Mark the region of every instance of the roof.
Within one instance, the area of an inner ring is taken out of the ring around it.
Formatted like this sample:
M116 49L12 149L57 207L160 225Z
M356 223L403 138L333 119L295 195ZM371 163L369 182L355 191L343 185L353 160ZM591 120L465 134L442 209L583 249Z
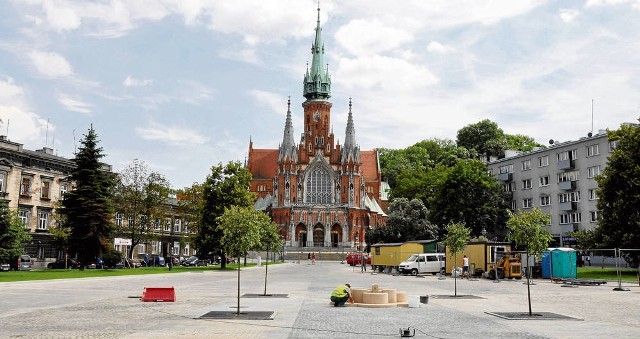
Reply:
M248 168L254 179L270 179L276 176L278 165L278 149L251 149L248 158Z
M369 150L367 151L360 151L360 155L362 163L362 172L364 177L366 181L377 181L379 176L378 161L378 156L377 151L373 150Z

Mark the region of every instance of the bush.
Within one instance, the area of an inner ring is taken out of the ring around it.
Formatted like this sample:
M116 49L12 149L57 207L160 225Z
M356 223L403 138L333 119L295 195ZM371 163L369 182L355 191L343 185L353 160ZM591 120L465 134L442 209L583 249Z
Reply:
M122 253L112 248L110 248L107 252L103 254L103 258L104 262L107 267L115 267L116 264L122 261Z

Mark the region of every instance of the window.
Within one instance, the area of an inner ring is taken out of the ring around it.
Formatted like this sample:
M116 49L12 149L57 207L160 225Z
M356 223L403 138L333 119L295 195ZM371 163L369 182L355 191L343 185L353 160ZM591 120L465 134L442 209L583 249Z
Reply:
M544 176L539 178L539 186L541 187L550 185L549 184L549 176Z
M530 170L531 168L531 160L529 159L527 160L522 161L522 170L525 171Z
M576 181L579 180L579 171L573 171L569 172L566 172L558 174L558 182L572 181Z
M157 219L156 217L154 225L154 230L160 230L160 227L161 221L158 217Z
M539 168L540 167L545 167L549 165L549 157L547 156L540 156L542 157L538 157Z
M593 145L587 146L587 157L591 157L594 156L599 155L599 146L600 145L597 144Z
M169 232L171 229L172 221L171 223L171 218L166 218L165 221L164 230L165 232Z
M532 199L530 198L526 198L524 199L523 200L523 208L531 208L532 206Z
M68 187L66 182L62 182L64 183L60 183L60 198L62 199L67 192L68 191Z
M3 192L5 192L5 183L4 185L6 174L4 172L0 172L0 193Z
M560 224L568 224L569 222L569 215L567 214L560 214Z
M306 202L309 203L320 203L322 204L331 203L332 197L331 191L332 193L333 180L330 172L325 168L320 166L315 168L307 175L305 188Z
M581 222L581 214L579 213L572 213L570 214L560 214L560 224L579 223Z
M523 183L523 190L530 189L532 188L532 180L530 179L526 179L522 181Z
M20 187L20 195L30 195L31 183L31 178L29 177L22 177L22 179Z
M612 152L617 148L619 144L619 140L610 140L609 143L609 151Z
M25 228L29 228L30 211L27 209L20 209L19 212L19 217L20 221L24 224Z
M49 218L49 214L51 214L47 211L39 211L38 214L38 229L40 230L44 230L48 229Z
M597 200L598 198L597 193L597 189L589 189L588 192L589 196L589 200Z
M181 220L176 218L174 221L174 227L173 231L177 233L180 233L181 231ZM175 252L176 254L180 252Z
M135 220L133 216L130 216L127 218L128 226L131 226L135 224Z
M184 233L189 233L189 221L185 221L183 227L184 225L183 230Z
M587 175L588 178L593 178L598 175L600 174L600 166L591 166L593 167L588 167L587 170L588 174Z
M512 200L511 203L511 210L514 211L517 209L517 205L516 200Z
M593 223L598 222L599 218L599 214L598 211L590 211L590 222Z
M541 196L540 199L540 206L549 206L550 204L550 196Z
M188 244L184 246L182 251L183 251L182 255L187 256L189 255L189 246ZM185 224L186 225L186 221ZM186 226L185 227L186 230Z
M499 172L500 174L505 173L513 173L513 164L508 164L510 165L500 166L499 168Z
M581 192L577 191L576 192L564 193L558 195L559 203L570 202L579 202L580 200L580 193Z
M41 199L50 199L50 187L51 182L48 180L44 180L42 181L41 194Z
M575 150L561 152L557 153L557 159L558 161L573 160L577 158L577 149L573 149Z
M122 226L123 219L123 215L120 213L116 213L115 218L115 222L116 226Z

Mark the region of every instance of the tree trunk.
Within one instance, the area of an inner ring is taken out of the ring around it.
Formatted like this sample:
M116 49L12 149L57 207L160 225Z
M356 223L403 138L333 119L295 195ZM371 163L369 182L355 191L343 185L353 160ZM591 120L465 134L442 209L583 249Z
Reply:
M265 279L264 292L264 296L268 295L267 294L267 287L268 269L268 262L269 252L267 249L266 253L265 266Z
M240 266L239 262L240 260L240 256L238 256L237 276L237 315L240 315Z
M457 254L454 254L454 263L453 267L454 273L453 272L454 278L454 296L458 297L457 296L457 271L456 267L457 261Z
M531 318L532 314L531 300L530 289L530 285L531 269L529 269L528 264L527 266L527 289L528 301L529 315ZM527 263L529 262L529 253L527 253Z

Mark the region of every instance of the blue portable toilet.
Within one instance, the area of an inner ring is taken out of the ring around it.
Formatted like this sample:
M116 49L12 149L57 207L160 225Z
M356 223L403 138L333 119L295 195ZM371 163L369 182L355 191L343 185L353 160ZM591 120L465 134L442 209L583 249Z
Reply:
M577 278L577 269L576 258L577 254L575 250L571 248L549 248L548 251L543 252L542 261L542 274L543 278L554 278L573 279Z

